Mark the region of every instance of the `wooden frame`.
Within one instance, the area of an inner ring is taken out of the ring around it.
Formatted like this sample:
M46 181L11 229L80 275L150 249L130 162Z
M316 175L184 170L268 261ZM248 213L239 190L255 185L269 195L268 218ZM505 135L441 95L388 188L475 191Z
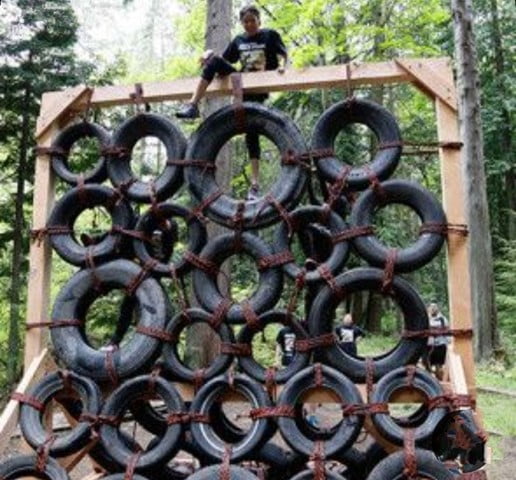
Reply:
M275 71L242 74L245 92L259 92L338 87L345 89L365 85L400 83L410 83L429 96L435 105L437 122L438 141L444 143L459 143L456 96L450 60L446 58L430 59L399 59L390 62L312 67L301 70L290 70L281 75ZM75 116L88 107L105 107L133 103L134 86L111 86L92 89L81 86L59 92L50 92L43 95L40 114L37 124L36 135L40 147L49 146L55 134ZM470 282L468 256L468 237L450 235L447 251L450 324L454 328L468 329L472 327ZM46 320L49 310L49 292L51 265L51 253L48 241L44 240L39 244L35 242L30 247L27 322ZM442 146L439 150L444 208L450 224L465 224L465 209L464 186L460 163L460 151ZM454 338L448 369L450 385L455 392L476 395L472 340L469 338ZM55 187L48 156L41 154L36 160L33 224L34 230L44 227L53 204ZM28 331L25 344L25 374L17 390L24 391L41 376L50 361L46 345L47 333L37 329ZM185 79L170 82L143 84L143 102L153 102L188 99L195 86L196 79ZM0 452L10 437L17 420L18 404L11 400L0 418ZM228 95L232 92L229 79L220 79L213 82L208 89L207 96ZM86 449L65 462L69 468L87 453ZM330 399L314 394L312 401L326 401ZM182 385L182 392L190 397L191 391Z

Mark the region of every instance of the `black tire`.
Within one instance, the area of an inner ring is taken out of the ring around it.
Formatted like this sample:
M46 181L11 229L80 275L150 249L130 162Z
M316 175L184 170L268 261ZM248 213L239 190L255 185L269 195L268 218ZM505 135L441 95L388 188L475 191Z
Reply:
M118 193L109 187L95 184L88 184L81 187L76 187L68 191L55 205L47 223L47 228L64 227L70 229L71 233L50 233L50 243L62 259L74 265L85 266L88 255L95 264L112 259L120 253L123 242L123 234L112 229L99 242L87 247L78 242L73 231L74 223L82 212L89 208L100 207L105 207L111 216L113 229L130 229L134 218L133 211L129 203L119 197Z
M416 449L415 453L417 462L417 473L419 476L429 480L453 480L455 477L436 457L431 451L420 449ZM407 477L404 475L405 463L405 451L399 451L388 456L379 463L372 471L366 480L401 480Z
M225 260L231 256L239 253L246 254L257 262L266 257L272 256L272 249L262 239L255 235L247 232L240 235L236 233L221 234L210 240L202 251L200 257L206 261L212 263L219 269ZM280 267L275 266L260 268L259 273L259 281L257 290L247 299L252 310L258 315L275 307L281 295L283 286L283 274ZM193 285L196 298L204 309L210 312L215 312L221 303L229 299L220 292L217 283L217 272L209 273L199 268L195 268L193 272ZM245 323L245 317L241 303L232 303L226 315L227 321L231 323Z
M315 480L321 477L316 476L313 470L308 469L299 473L289 480ZM334 472L328 471L330 470L325 470L324 478L327 480L346 480L345 478L338 474Z
M317 370L320 367L322 382L321 386L329 389L336 393L342 404L362 404L360 393L355 385L341 373L325 365L308 367L295 375L286 383L278 399L277 405L295 405L300 402L304 393L308 390L316 387L315 379ZM363 424L363 416L357 415L350 415L340 422L334 433L330 438L322 440L325 454L328 458L337 455L351 446L359 434ZM315 451L315 440L305 436L299 428L295 418L287 417L279 417L277 421L282 437L292 449L308 457Z
M446 224L446 216L438 200L428 191L416 183L404 180L390 180L381 184L381 193L374 190L369 190L361 194L357 202L353 205L350 221L352 229L373 225L373 217L380 207L393 203L406 205L416 212L423 224ZM406 247L397 250L394 268L396 272L408 272L416 270L429 262L437 255L445 240L443 233L425 232L420 234L416 242ZM373 266L382 267L386 265L389 254L393 247L383 244L375 234L358 236L353 239L353 244L359 254Z
M222 467L219 465L215 465L213 466L205 467L187 478L187 480L212 480L221 478L221 473ZM258 477L257 477L245 469L237 466L231 465L229 468L229 480L258 480Z
M324 225L332 236L347 229L346 224L339 215L332 211L327 211L324 207L308 206L304 206L297 209L289 215L290 221L293 226L294 232L303 231L313 224ZM307 272L304 278L306 283L313 283L320 282L323 278L319 268L323 268L329 270L333 276L340 273L348 257L349 251L349 243L346 241L340 241L333 244L329 254L317 269ZM286 221L282 221L278 227L275 239L274 249L275 253L279 253L290 251L291 243L291 237L290 226ZM291 278L296 279L303 271L294 260L283 265L284 272Z
M370 268L358 268L347 271L335 278L335 287L338 291L332 290L329 285L322 288L315 299L309 314L308 322L311 335L316 336L333 332L333 321L336 309L345 296L360 290L381 291L384 275L382 270ZM390 290L384 294L389 296L397 303L404 317L404 326L407 331L419 331L428 329L428 318L425 305L416 290L403 278L394 276ZM394 369L404 365L416 364L426 348L426 338L402 338L396 347L390 351L371 358L374 364L373 378L377 380ZM351 356L336 344L325 348L318 349L318 353L325 362L343 373L357 383L364 383L366 379L366 358L358 356Z
M43 472L38 472L36 468L37 460L37 455L27 455L25 456L19 456L10 458L0 463L0 478L7 480L13 480L21 478L38 478L46 480L70 480L67 472L54 458L48 458Z
M183 183L183 172L180 166L168 164L152 184L140 181L133 174L130 163L132 150L137 142L146 136L155 136L165 145L167 160L183 160L186 147L186 139L179 129L165 117L154 113L141 113L128 119L119 126L113 135L111 150L121 150L127 153L109 155L107 166L108 174L111 181L116 187L127 186L124 190L129 199L141 203L149 203L154 200L161 201L173 195Z
M111 354L114 372L107 368L109 352L94 349L84 338L84 326L66 326L51 329L51 337L56 355L68 368L81 375L100 381L112 380L113 373L120 379L132 376L150 367L160 354L161 341L156 338L138 332L125 344ZM62 288L55 301L52 313L52 320L55 324L62 320L84 318L83 304L90 304L101 294L95 289L97 280L103 288L127 288L137 277L142 275L142 270L138 265L126 260L116 260L99 266L95 271L85 270L77 272ZM146 278L138 287L134 294L138 302L140 315L138 326L163 330L169 318L168 298L160 284L154 278Z
M57 176L69 184L75 186L81 181L85 183L102 183L107 177L106 159L102 151L110 144L110 136L109 132L99 125L91 122L84 121L72 125L61 131L52 144L51 149L55 150L51 155L51 163L53 170ZM94 138L98 141L99 147L99 159L93 168L87 172L75 173L70 170L68 160L70 151L75 142L83 138Z
M164 400L168 414L186 411L180 396L172 384L160 377L153 377L149 375L143 375L129 380L116 389L107 399L101 414L110 417L121 418L132 402L149 394L149 384L151 380L155 386L154 392ZM184 427L179 423L168 425L165 433L155 447L144 451L136 463L135 471L141 471L147 469L151 469L168 462L180 448L180 443ZM134 453L120 439L118 427L110 424L103 424L100 429L101 442L116 462L121 466L125 465Z
M91 426L88 421L80 421L67 434L59 436L51 446L48 452L54 457L61 457L70 455L80 450L90 442ZM43 445L48 437L48 432L42 422L42 413L28 404L22 404L20 411L20 427L24 438L34 450ZM101 408L101 396L100 391L96 384L87 378L68 372L68 381L71 388L80 398L83 412L93 415L97 415ZM46 405L60 392L66 387L62 374L55 372L47 375L30 390L29 395Z
M409 375L406 368L401 367L392 371L381 378L377 384L371 396L371 403L388 403L396 391L402 390L407 388L421 392L427 398L443 395L443 390L439 382L428 373L421 369L416 369L412 380L408 385ZM430 440L438 424L445 416L448 408L440 407L430 411L426 409L426 419L419 425L412 425L410 421L405 421L406 428L413 428L416 445L421 445ZM405 428L401 426L393 419L389 413L375 413L371 415L373 423L381 435L390 442L400 446L404 444Z
M240 393L245 396L254 409L271 406L270 399L261 386L253 380L241 375L235 375L232 379L225 375L214 378L203 386L194 397L191 407L192 414L208 414L221 393L229 389ZM253 420L252 426L238 443L230 444L232 448L231 461L238 461L248 456L251 452L256 451L272 436L274 424L270 418L260 418ZM212 426L208 423L194 422L189 426L194 440L204 453L215 461L222 461L228 444L216 434Z
M486 438L481 429L478 425L472 410L460 410L451 412L442 420L435 430L432 441L432 449L441 461L451 461L459 459L463 472L468 472L475 471L481 468L486 464L485 453L485 444Z
M125 480L127 474L123 473L116 473L106 476L102 477L102 480ZM133 475L130 480L147 480L147 478L151 480L153 480L148 477L144 477L140 475Z
M156 259L148 242L137 238L133 239L133 247L136 255L144 264L152 260L157 260L160 262L153 268L153 272L161 276L170 276L173 269L179 277L191 271L191 265L186 259L184 255L176 262L169 262L168 260L173 252L174 244L177 243L177 234L170 234L169 230L163 228L163 224L167 225L175 218L181 218L186 222L188 229L188 242L187 251L198 255L206 243L207 236L206 229L204 225L199 218L192 215L191 211L179 205L168 203L163 203L158 205L141 216L136 226L135 230L142 233L150 239L156 230L161 231L163 236L162 242L171 242L171 244L164 243L163 247L166 247L168 255L165 255L166 261Z
M203 323L209 326L219 337L222 343L234 343L234 336L230 327L223 321L216 330L210 323L211 314L197 308L195 309L189 309L185 312L181 312L175 316L171 322L167 325L166 331L173 337L179 339L179 335L186 327L197 324ZM184 380L189 382L193 382L196 375L196 371L188 366L180 359L178 349L178 341L173 343L169 342L164 344L163 349L163 365L167 374L176 379ZM233 359L233 355L220 352L203 370L203 379L207 380L223 373L228 369L231 364Z
M240 331L238 338L237 343L252 345L253 339L256 334L264 331L267 325L277 323L286 326L290 326L296 335L296 340L304 340L308 338L307 332L303 328L297 321L293 321L292 317L284 311L269 311L259 316L260 329L253 329L248 325L244 325ZM274 377L274 381L279 384L285 383L296 373L308 365L310 357L309 352L304 352L296 351L291 363L287 366L276 371ZM238 362L242 371L254 379L262 383L266 382L266 375L267 369L260 365L252 355L248 356L238 356Z
M296 156L306 152L306 146L301 133L295 124L283 112L254 103L245 102L243 106L245 114L247 132L252 131L265 136L274 143L283 157L289 154ZM237 127L237 117L233 106L227 106L217 111L206 119L192 137L189 143L186 155L186 161L201 160L214 164L217 154L225 143L237 134L242 133ZM268 193L286 210L292 210L297 204L304 190L307 179L306 169L298 164L282 164L280 175ZM213 169L209 169L202 165L186 166L186 179L190 190L195 199L201 203L219 190ZM248 229L264 227L273 223L279 218L279 212L264 196L256 200L246 201L242 214L243 228ZM240 202L227 195L223 194L206 207L206 215L217 223L230 227L234 225Z
M354 123L363 124L370 128L377 138L379 145L393 144L393 146L382 148L377 152L372 162L367 165L354 166L351 158L345 158L343 162L334 156L328 156L317 160L316 165L320 176L326 181L334 183L341 176L343 168L352 167L346 178L346 186L352 190L362 190L368 187L371 181L371 174L380 180L385 180L393 173L398 164L401 152L401 135L395 118L388 110L377 104L363 99L354 99L337 103L324 112L314 127L312 142L312 149L316 151L327 149L333 149L337 135L348 125Z

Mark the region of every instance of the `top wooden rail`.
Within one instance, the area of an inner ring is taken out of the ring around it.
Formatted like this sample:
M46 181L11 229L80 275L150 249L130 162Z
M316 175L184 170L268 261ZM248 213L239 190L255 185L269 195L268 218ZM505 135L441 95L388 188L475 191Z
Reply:
M412 82L431 96L440 98L453 109L456 103L453 84L449 84L450 58L436 58L432 59L403 59L374 63L355 63L299 69L288 69L282 74L276 71L242 73L244 91L248 93L257 93L318 88L353 88L363 85L375 85ZM55 120L68 121L70 110L80 111L85 109L88 104L95 107L108 107L133 103L134 85L108 86L92 89L82 86L56 92L48 92L43 95L43 107L38 122L36 136L41 137ZM190 99L198 78L190 78L163 82L146 83L142 85L143 91L142 100L146 102L178 101ZM214 79L205 94L209 97L229 95L233 92L229 77Z

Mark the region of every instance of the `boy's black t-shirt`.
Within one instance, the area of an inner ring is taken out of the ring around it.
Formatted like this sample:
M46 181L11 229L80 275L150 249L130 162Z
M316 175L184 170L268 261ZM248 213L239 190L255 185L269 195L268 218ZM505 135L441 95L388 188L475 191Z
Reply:
M279 33L271 29L260 29L256 35L250 37L245 34L237 35L231 42L223 53L223 58L232 63L241 62L241 71L246 72L253 71L274 70L278 68L278 55L286 55L287 51Z

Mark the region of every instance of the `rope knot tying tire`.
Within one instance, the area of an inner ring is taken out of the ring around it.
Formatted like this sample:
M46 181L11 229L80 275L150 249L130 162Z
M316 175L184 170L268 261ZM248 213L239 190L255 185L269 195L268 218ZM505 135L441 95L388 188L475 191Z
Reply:
M23 404L27 404L38 411L42 413L45 411L45 405L37 399L31 396L18 392L13 392L10 397L11 399Z
M274 407L265 407L253 409L249 412L249 417L254 420L262 418L286 417L291 418L295 418L296 414L295 408L290 405L279 405Z
M430 398L427 402L427 407L429 410L433 410L437 408L442 408L442 407L450 409L452 411L467 407L475 409L476 405L476 401L471 395L465 394L445 394Z

